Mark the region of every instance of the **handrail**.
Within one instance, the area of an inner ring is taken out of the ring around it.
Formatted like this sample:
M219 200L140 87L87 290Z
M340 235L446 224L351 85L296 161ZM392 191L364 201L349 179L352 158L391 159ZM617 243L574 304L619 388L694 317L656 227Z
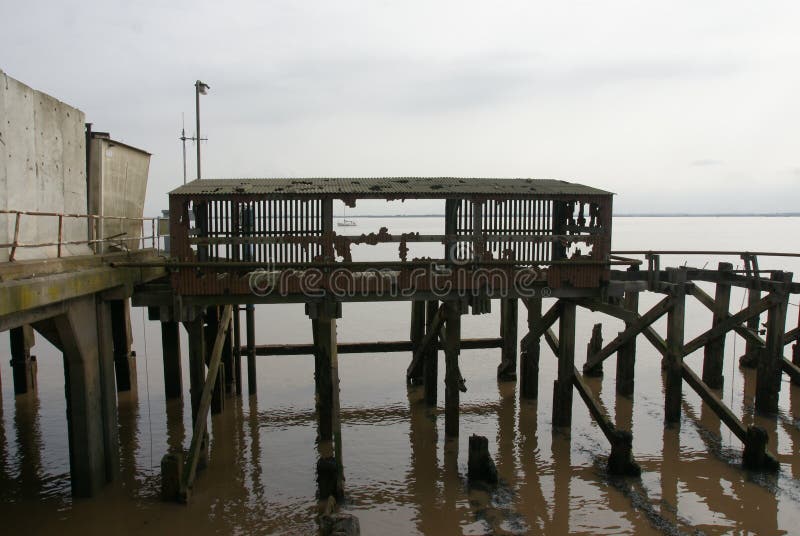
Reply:
M734 251L694 250L613 250L610 255L709 255L732 256L761 256L784 257L800 257L800 253L784 252L769 252L747 251Z

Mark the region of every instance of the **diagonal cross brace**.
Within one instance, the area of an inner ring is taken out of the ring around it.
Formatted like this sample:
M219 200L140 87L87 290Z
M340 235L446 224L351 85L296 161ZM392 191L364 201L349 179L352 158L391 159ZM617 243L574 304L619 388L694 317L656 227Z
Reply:
M182 474L180 492L181 497L185 502L194 480L206 430L208 413L215 383L221 360L223 347L226 336L226 331L232 319L232 305L227 305L224 309L220 320L213 348L211 353L207 376L204 383L193 431L192 441Z
M578 305L593 311L599 311L629 323L639 320L642 317L637 312L631 311L621 306L605 303L592 299L576 299L571 300ZM666 355L666 343L662 337L658 334L652 326L647 326L642 331L642 333L662 355Z
M445 306L443 303L436 312L430 326L430 330L423 337L418 347L414 352L412 360L407 369L406 376L409 381L411 378L414 370L418 367L430 345L438 340L438 336L445 319Z
M526 348L530 340L534 340L538 339L547 332L550 328L558 319L560 315L560 308L557 301L539 320L536 327L523 337L521 341L521 348Z
M715 307L715 299L712 297L699 287L695 285L693 288L689 289L689 293L693 295L700 303L713 312ZM746 340L757 345L764 346L766 341L751 329L743 325L739 325L732 328ZM729 312L725 318L729 318L732 316Z
M633 322L621 333L598 353L585 363L583 370L585 371L590 370L595 367L618 350L623 345L631 339L639 334L669 311L673 303L673 297L667 296L646 313Z

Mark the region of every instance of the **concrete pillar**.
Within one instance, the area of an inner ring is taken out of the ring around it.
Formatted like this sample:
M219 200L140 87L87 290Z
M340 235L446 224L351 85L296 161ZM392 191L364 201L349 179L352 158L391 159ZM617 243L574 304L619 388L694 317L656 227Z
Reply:
M561 300L560 305L561 310L559 322L559 349L557 378L554 382L552 427L567 427L571 425L573 395L573 386L575 343L576 307L574 303Z
M161 322L161 333L163 357L164 380L165 396L166 400L176 399L182 397L181 349L178 323L174 321L169 321L165 322Z
M36 384L36 365L35 356L31 355L30 349L35 343L35 337L32 327L28 325L24 325L10 330L10 338L11 364L13 375L14 393L17 395L27 393L30 389L34 389Z
M122 300L109 300L111 317L117 390L121 392L132 390L136 392L136 374L135 353L131 352L132 341L130 315L130 302L127 298Z
M112 310L107 302L98 301L93 297L86 297L71 302L66 313L37 323L33 326L63 352L64 362L71 483L73 496L88 497L97 494L104 485L115 478L119 468L118 449L116 394L115 390L112 321Z
M518 300L515 298L504 298L500 300L501 302L501 337L503 341L501 356L501 362L498 366L497 373L498 380L503 381L515 381L517 378L517 354L518 322Z

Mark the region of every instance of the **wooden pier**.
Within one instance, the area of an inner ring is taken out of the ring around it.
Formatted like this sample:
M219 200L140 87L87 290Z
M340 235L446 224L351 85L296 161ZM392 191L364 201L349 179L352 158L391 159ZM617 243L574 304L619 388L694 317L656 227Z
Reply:
M458 364L461 349L485 349L497 354L497 381L517 382L522 399L538 399L541 346L546 344L559 360L552 395L552 425L558 433L570 431L575 397L582 401L609 443L608 472L633 477L640 473L630 422L611 420L585 378L602 374L606 359L616 356L616 393L634 397L637 348L645 340L661 354L665 388L663 420L667 428L681 424L683 388L694 390L743 444L742 464L749 470L773 471L779 468L763 429L746 425L721 399L726 334L735 333L748 343L739 364L756 368L756 409L764 415L777 414L782 373L800 385L800 327L786 325L789 297L800 292L790 272L759 269L758 260L771 255L800 255L760 252L611 251L612 193L558 180L402 178L368 179L264 179L195 181L170 193L170 256L151 254L97 256L91 260L96 279L64 275L69 266L53 274L59 281L70 276L69 294L42 301L54 280L19 281L7 275L2 281L3 304L34 304L0 311L0 326L14 330L11 338L15 385L22 389L33 375L31 326L80 363L87 356L102 369L95 385L83 385L86 370L70 368L72 432L98 448L72 460L75 494L91 495L114 474L114 389L131 388L134 355L130 347L129 304L148 308L149 318L161 322L166 400L182 397L179 325L188 331L190 395L194 427L189 452L175 445L162 461L163 497L188 501L208 448L207 415L225 410L226 397L257 394L256 368L270 365L266 356L313 355L319 440L332 446L319 456L318 477L321 499L344 492L339 411L339 354L364 352L407 355L406 383L424 386L424 404L432 408L443 398L445 436L461 435L460 395L470 387ZM334 231L334 201L354 207L360 199L442 201L443 234L394 233L386 227L351 236ZM336 338L344 302L404 301L409 303L409 339L352 343ZM312 344L256 343L256 304L304 303ZM576 325L583 309L624 321L624 329L618 334L603 333L598 323L588 341L576 340ZM744 270L722 261L715 269L661 266L662 255L739 256ZM461 334L463 314L483 315L499 309L500 325L496 337L474 338ZM693 299L711 311L713 321L701 335L686 340L686 306ZM397 258L354 258L354 246L396 246ZM97 320L92 340L81 338L75 315L90 315ZM742 310L731 310L731 288L746 288L749 298ZM702 370L693 370L684 358L703 350ZM655 305L643 311L641 293L659 295ZM22 273L18 263L7 263L0 274ZM667 329L661 334L654 325L665 317ZM439 355L444 361L444 378L439 377ZM700 284L714 285L714 293L703 291ZM766 333L758 332L766 318Z

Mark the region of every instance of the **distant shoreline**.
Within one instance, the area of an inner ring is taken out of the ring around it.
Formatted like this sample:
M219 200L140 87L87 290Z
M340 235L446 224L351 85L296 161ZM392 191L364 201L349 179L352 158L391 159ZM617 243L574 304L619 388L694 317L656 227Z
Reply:
M675 213L653 214L646 213L638 214L614 214L614 217L641 217L654 218L677 217L715 217L719 218L750 217L800 217L800 211L793 213L700 213L696 214L688 213ZM395 214L383 215L371 214L367 215L349 214L346 218L409 218L444 217L444 214ZM334 219L342 219L346 216L340 216L336 215Z

